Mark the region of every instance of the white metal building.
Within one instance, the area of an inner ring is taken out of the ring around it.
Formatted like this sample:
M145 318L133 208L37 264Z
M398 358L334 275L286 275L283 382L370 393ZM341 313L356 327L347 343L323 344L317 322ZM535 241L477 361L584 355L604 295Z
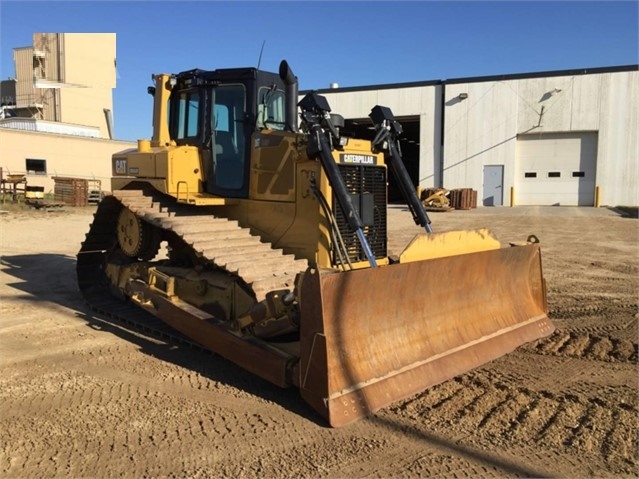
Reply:
M405 134L401 143L405 162L415 184L422 187L471 188L478 190L479 205L639 205L639 65L615 67L443 80L427 82L319 90L326 96L333 111L347 118L346 129L370 135L368 115L372 107L379 104L390 107L404 128Z

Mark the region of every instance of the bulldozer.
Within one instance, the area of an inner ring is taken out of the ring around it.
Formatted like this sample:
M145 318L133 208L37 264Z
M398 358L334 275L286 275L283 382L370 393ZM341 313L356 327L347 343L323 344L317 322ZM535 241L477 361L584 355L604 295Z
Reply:
M344 118L332 112L326 98L313 90L299 100L298 80L285 60L281 62L278 74L254 68L234 68L153 75L153 138L137 141L137 147L113 154L111 190L100 202L77 257L77 281L85 300L97 311L134 323L150 317L176 337L185 338L278 386L299 388L301 398L333 427L343 426L510 352L522 344L549 335L554 329L548 317L539 243L528 241L505 247L486 229L435 233L402 160L399 138L403 129L388 106L375 105L369 114L375 130L368 140L344 133ZM398 256L388 252L387 217L388 175L392 174L420 231Z

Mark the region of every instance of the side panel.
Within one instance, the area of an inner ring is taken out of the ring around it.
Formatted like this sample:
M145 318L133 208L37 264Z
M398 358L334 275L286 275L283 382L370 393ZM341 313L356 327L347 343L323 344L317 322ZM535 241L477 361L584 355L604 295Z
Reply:
M189 146L163 148L159 147L144 149L135 149L113 155L112 170L113 176L111 190L115 191L135 179L147 182L159 191L166 193L183 200L189 195L196 195L202 192L203 168L198 148Z
M295 163L301 159L299 150L294 147L295 135L268 130L264 130L253 135L251 149L251 167L249 199L288 202L295 202Z
M285 252L294 254L298 257L307 259L313 263L322 261L320 257L328 257L328 253L323 255L319 253L330 248L328 232L324 225L325 221L321 213L319 204L310 189L310 180L314 177L321 180L322 176L319 163L312 161L297 162L294 166L297 187L293 193L293 202L258 200L249 200L242 202L242 206L246 211L247 225L260 234L263 239L272 243L276 248L282 248Z

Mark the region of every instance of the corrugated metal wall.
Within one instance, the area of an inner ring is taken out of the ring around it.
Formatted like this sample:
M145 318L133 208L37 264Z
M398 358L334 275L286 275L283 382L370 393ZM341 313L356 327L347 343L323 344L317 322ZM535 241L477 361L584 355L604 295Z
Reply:
M421 187L472 188L482 194L485 165L504 165L504 203L509 204L510 187L517 187L517 139L521 134L589 132L597 134L596 184L600 189L602 205L639 205L639 73L634 66L625 71L620 68L613 71L593 73L557 74L506 77L502 79L476 79L443 81L443 85L431 84L417 87L375 88L321 91L328 99L333 111L340 113L348 119L365 118L376 103L389 106L397 116L420 116L420 181ZM438 138L442 127L444 140L443 150L439 149ZM437 167L441 160L441 175ZM446 94L441 99L442 87ZM443 186L438 182L443 177Z
M64 80L60 76L60 68L61 64L59 52L59 44L61 35L56 33L37 33L33 35L33 46L34 56L33 58L35 87L37 84L38 80L46 80L52 82L61 82ZM36 95L40 98L43 105L42 115L42 119L52 121L61 121L59 94L58 90L52 88L34 88Z
M14 48L13 52L16 75L16 106L19 108L26 108L35 103L35 92L33 86L33 47Z
M517 195L517 137L524 134L543 133L591 132L598 133L596 185L600 187L602 205L636 205L639 201L639 172L637 104L639 104L639 73L635 71L593 74L454 84L446 87L444 184L447 188L470 187L481 191L483 186L482 167L493 163L504 165L504 189L506 196L513 186ZM469 96L464 101L455 101L461 91Z

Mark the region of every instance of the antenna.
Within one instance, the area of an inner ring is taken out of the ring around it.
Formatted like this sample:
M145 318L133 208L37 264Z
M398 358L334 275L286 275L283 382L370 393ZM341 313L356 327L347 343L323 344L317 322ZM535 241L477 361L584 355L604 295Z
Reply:
M261 62L263 52L265 44L265 39L262 44L258 61L257 68L259 70Z

